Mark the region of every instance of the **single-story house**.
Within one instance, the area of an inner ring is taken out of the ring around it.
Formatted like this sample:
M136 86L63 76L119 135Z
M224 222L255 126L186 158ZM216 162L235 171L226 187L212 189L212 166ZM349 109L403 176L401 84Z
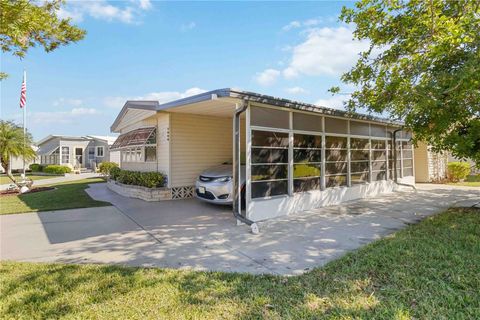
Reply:
M24 162L22 157L10 157L9 162L10 162L9 167L12 172L22 172L23 170ZM34 160L29 160L25 162L25 167L28 171L30 164L37 163L39 159L32 159ZM0 173L4 173L5 172L4 168L3 168L0 163ZM37 151L38 147L34 145L31 146L33 150Z
M110 147L117 137L99 136L89 135L83 136L50 135L37 142L38 150L37 149L38 163L45 165L51 164L64 165L69 165L79 169L83 168L92 169L94 165L97 166L102 162L109 161L119 163L120 152L111 151Z
M192 196L196 191L194 185L199 174L207 168L228 162L233 163L234 182L235 188L230 196L234 199L234 214L242 219L252 222L309 209L396 190L399 184L415 185L414 152L409 132L402 130L402 124L371 116L356 114L299 102L226 88L212 91L162 104L157 101L127 101L111 126L111 131L120 134L111 149L121 152L120 165L122 169L163 172L168 178L167 188L172 199ZM245 200L244 208L240 209L240 167L244 161L246 179L244 188ZM241 154L245 154L245 161L241 160Z

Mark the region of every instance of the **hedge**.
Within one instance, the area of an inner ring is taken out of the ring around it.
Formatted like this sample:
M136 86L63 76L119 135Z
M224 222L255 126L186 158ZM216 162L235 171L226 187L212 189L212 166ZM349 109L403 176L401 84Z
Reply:
M448 174L449 178L453 181L457 181L465 179L469 174L471 170L470 168L470 164L466 162L452 162L448 163Z
M99 170L103 175L108 176L110 175L110 172L112 168L118 167L118 164L114 162L103 162L99 164Z
M43 165L34 163L29 166L30 170L34 172L42 172L44 168L44 166Z
M71 171L70 167L66 166L58 165L48 165L43 168L43 172L48 173L57 174L61 174L70 173Z
M167 177L163 173L157 172L144 172L123 170L117 167L113 167L110 171L110 178L120 183L128 185L134 185L141 186L149 188L153 188L164 187L167 181Z

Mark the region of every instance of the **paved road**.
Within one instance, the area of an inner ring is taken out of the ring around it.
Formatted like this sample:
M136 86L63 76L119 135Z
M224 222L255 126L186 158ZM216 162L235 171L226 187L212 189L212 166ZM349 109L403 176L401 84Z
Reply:
M149 202L122 197L108 190L104 184L94 184L87 190L94 199L109 201L115 205L111 207L91 208L37 213L0 216L1 234L0 258L25 261L49 261L73 263L110 263L141 266L150 266L280 274L299 274L314 267L319 266L363 245L452 206L472 206L480 202L480 189L425 185L421 185L418 192L399 192L311 211L266 222L260 224L261 235L252 235L247 226L236 226L229 209L201 203L193 199L162 202Z
M69 174L66 176L55 176L51 178L46 179L36 180L34 182L34 186L39 186L52 184L57 183L72 181L84 179L94 177L100 176L100 174L96 173L84 173L80 174ZM5 190L12 184L10 183L8 184L4 184L0 185L0 190Z

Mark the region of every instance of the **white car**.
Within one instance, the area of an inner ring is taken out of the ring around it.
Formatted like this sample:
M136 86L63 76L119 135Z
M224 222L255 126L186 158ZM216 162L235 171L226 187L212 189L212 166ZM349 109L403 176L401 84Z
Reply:
M195 184L195 194L197 198L203 201L216 204L231 205L233 202L232 194L233 188L233 171L232 164L224 164L207 169L200 174ZM240 184L242 187L242 202L244 202L245 170L245 166L241 165L241 179Z

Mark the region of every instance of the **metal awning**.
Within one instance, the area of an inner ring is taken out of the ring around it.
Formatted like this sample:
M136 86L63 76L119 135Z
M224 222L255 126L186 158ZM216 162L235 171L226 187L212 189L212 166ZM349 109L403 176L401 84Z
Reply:
M50 155L55 152L59 149L59 146L57 145L52 145L48 146L48 145L46 146L42 146L36 151L37 155L41 155L45 156Z
M143 128L136 129L126 133L119 136L118 137L110 148L111 149L118 149L126 147L137 146L142 146L147 144L148 139L154 134L156 127L145 127Z

